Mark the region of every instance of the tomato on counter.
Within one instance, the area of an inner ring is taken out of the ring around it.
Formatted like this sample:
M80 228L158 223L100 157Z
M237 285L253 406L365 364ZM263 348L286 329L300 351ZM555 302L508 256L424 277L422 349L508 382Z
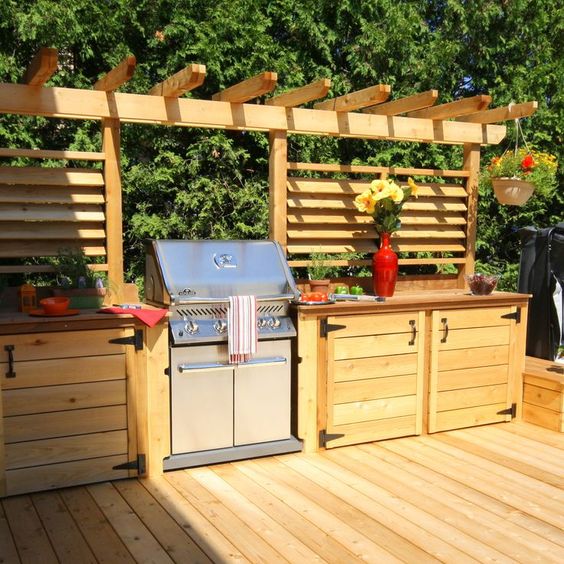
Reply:
M328 301L328 294L323 292L308 292L310 293L305 293L301 295L301 300L299 301L306 302L324 302Z

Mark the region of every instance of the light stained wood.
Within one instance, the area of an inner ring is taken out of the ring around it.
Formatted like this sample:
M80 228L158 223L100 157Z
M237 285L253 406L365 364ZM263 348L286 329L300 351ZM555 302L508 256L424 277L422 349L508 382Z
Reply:
M502 422L506 420L507 416L499 413L508 408L504 397L503 402L466 408L459 408L452 410L441 412L437 412L436 419L436 425L433 430L428 432L435 432L459 428Z
M12 186L0 185L0 203L20 204L37 204L42 203L65 204L94 204L103 205L105 200L101 188L78 187L71 190L65 187L39 186L18 186L17 188Z
M501 384L473 387L469 387L462 389L439 391L437 399L437 412L446 411L454 409L461 409L469 407L475 407L497 403L500 403L506 400L508 386L507 381ZM467 385L471 384L475 383L470 381Z
M211 559L223 562L235 562L241 564L249 562L237 548L223 535L216 528L212 527L207 519L175 488L174 488L165 478L157 477L141 481L141 483L155 499L187 533L201 547L205 548Z
M232 103L241 104L270 92L276 87L278 78L277 73L267 71L243 81L224 90L213 95L212 100Z
M96 564L97 560L82 536L74 520L67 511L59 494L55 492L46 492L32 495L32 500L40 518L60 561L77 562L88 564Z
M390 85L379 84L335 98L316 103L313 108L316 110L326 110L340 112L347 112L374 105L384 102L389 98L391 91Z
M387 167L364 165L356 165L333 163L319 163L287 162L288 170L306 170L328 172L359 173L398 175L418 175L465 178L469 176L469 172L462 170L454 170L398 167Z
M352 337L345 339L339 339L335 341L335 360L380 356L409 353L413 352L414 346L409 344L411 337L410 333L402 334L385 334L375 334L368 336Z
M540 386L535 386L525 382L524 391L524 401L527 403L540 406L560 412L561 411L562 397L562 393L558 391L554 391Z
M445 342L439 344L439 351L458 349L462 349L470 347L485 347L505 345L509 344L510 330L510 326L496 326L494 327L473 328L465 329L450 329ZM444 331L441 324L440 334L443 335Z
M331 79L321 79L319 80L304 86L283 93L266 100L265 104L267 105L287 107L295 107L326 96L331 86Z
M463 168L469 171L470 175L467 180L466 187L468 194L467 229L467 244L465 253L466 263L459 270L459 287L464 287L464 275L472 273L474 270L476 247L478 212L478 194L479 182L480 160L480 146L477 144L465 144L463 152Z
M54 489L127 477L127 470L114 470L113 467L128 462L127 454L107 457L74 461L42 466L37 466L6 471L7 495L15 495L24 493Z
M174 125L192 127L218 127L239 130L285 130L290 133L326 134L347 137L398 140L408 140L454 144L469 143L500 143L505 136L506 128L502 125L488 125L454 122L435 123L431 120L414 120L406 117L369 115L358 113L340 115L335 112L322 113L315 110L249 104L241 108L233 107L230 103L190 99L172 99L116 92L110 102L105 92L65 88L44 88L39 90L25 85L0 84L0 107L4 113L27 114L56 117L98 119L109 117L119 118L121 122Z
M20 561L14 541L4 510L0 503L0 561L7 562L19 563ZM1 496L4 492L0 492Z
M180 563L184 562L198 564L208 563L212 562L173 519L153 498L144 487L134 480L126 480L116 483L115 487L134 512L138 515L141 520L160 544L173 555L174 561Z
M115 90L131 79L135 71L136 65L136 57L133 55L128 55L115 67L95 82L93 89L103 91L110 92Z
M205 65L197 64L191 64L164 81L155 85L149 90L148 94L154 96L162 96L170 98L177 98L181 96L185 93L194 89L200 86L204 83L206 75L206 69Z
M285 251L287 242L286 215L287 215L286 196L286 177L287 171L286 166L288 146L287 136L286 132L280 131L273 131L269 133L270 152L269 153L269 235L270 239L277 241Z
M505 306L501 307L495 307L475 309L466 308L464 309L454 309L445 311L445 316L448 322L449 328L454 330L470 328L503 326L507 327L511 325L511 319L503 316L510 316L512 312L511 306Z
M382 419L386 419L414 414L416 410L416 396L414 394L405 396L364 401L357 401L353 403L341 404L334 405L333 410L333 425L337 428L342 425Z
M123 543L105 518L99 507L94 501L85 488L65 488L60 494L70 515L72 515L89 546L100 564L131 564L135 562Z
M370 239L372 242L376 237L376 233L373 225L359 226L337 226L333 229L329 229L323 225L311 225L311 226L287 230L288 238L293 240L300 239L313 239L317 241L321 240L338 239ZM447 227L440 229L431 229L427 227L414 226L403 228L394 234L395 241L400 241L404 239L423 239L427 240L435 238L444 239L466 239L465 231L456 227Z
M2 504L17 548L19 557L22 564L35 564L39 561L46 564L56 564L59 562L54 551L43 526L29 496L22 496L2 500Z
M518 119L531 116L538 110L538 102L534 101L517 104L510 104L505 107L501 107L474 113L457 118L457 121L486 124L499 122L507 120Z
M84 486L33 496L45 527L28 495L0 500L0 536L7 531L10 544L0 543L0 553L7 562L59 562L64 548L72 552L85 545L76 537L78 530L98 562L138 562L170 560L184 563L190 546L196 545L214 562L268 562L273 550L276 560L308 548L314 555L307 561L348 562L398 560L405 562L443 562L502 561L560 563L564 555L562 474L557 472L564 463L564 435L531 424L512 422L426 436L391 440L308 455L302 453L165 473L164 477L102 485L112 494L96 500ZM66 528L63 523L69 523L68 538L60 539ZM255 541L261 533L268 542ZM16 559L5 559L11 549Z
M468 369L498 365L508 365L509 359L509 348L506 344L499 346L473 347L469 346L462 349L444 350L441 351L441 372L459 369ZM442 331L435 334L439 340L442 336ZM449 375L445 375L445 382Z
M106 243L108 270L108 282L114 293L113 299L118 303L123 302L122 290L124 279L124 272L122 212L122 192L120 162L120 121L115 119L108 120L104 119L102 123L102 140L103 150L106 156L104 171L106 205L105 209L106 223Z
M363 336L370 336L381 333L387 334L396 333L402 333L407 336L406 341L411 340L411 332L412 322L416 324L417 320L417 312L404 312L400 313L391 313L384 315L359 315L328 317L328 323L332 325L336 325L340 327L332 333L336 339ZM390 351L381 351L382 355L390 354Z
M125 405L103 407L91 408L83 410L11 417L4 419L4 429L6 443L17 443L23 441L27 441L108 431L127 429L127 415Z
M88 487L88 491L136 561L170 563L174 562L135 513L130 508L128 504L111 484L97 484Z
M33 185L56 186L104 186L104 180L101 172L93 169L67 168L25 167L20 167L0 166L0 184L15 185Z
M112 380L103 382L72 384L61 386L44 386L36 388L5 390L3 396L6 402L4 417L68 410L81 409L109 405L120 405L126 403L126 391L125 380Z
M416 391L416 374L409 375L364 379L334 383L333 401L337 404L395 397L406 395L413 395Z
M437 391L442 392L452 390L462 390L468 388L468 382L472 382L472 386L480 387L508 383L508 364L506 355L504 363L497 365L491 365L469 368L462 368L450 370L441 370L438 375ZM480 363L488 363L487 359L481 359ZM441 368L444 364L442 355L441 354Z
M81 435L16 443L6 445L5 452L6 470L14 469L29 466L35 466L88 458L127 454L127 430L92 433L85 437Z
M410 375L416 373L417 367L417 354L414 352L407 354L373 357L354 359L348 359L335 361L333 367L333 381L336 383L343 382L347 382L353 385L360 385L362 380L388 378L397 376Z
M534 405L525 402L522 407L524 420L539 426L559 432L564 434L564 419L562 414L546 408Z
M445 251L452 252L464 252L464 245L453 243L447 240L440 239L428 244L412 242L394 242L392 248L397 252L441 252ZM378 248L375 242L360 239L352 242L347 240L329 242L315 245L315 250L328 253L357 252L374 253ZM303 241L289 241L287 249L289 253L311 253L312 249L311 242Z
M87 161L102 161L106 158L103 152L90 152L63 150L47 150L35 149L13 148L0 148L0 157L20 157L29 158L52 159L78 160Z
M31 61L22 78L22 83L26 84L32 87L41 87L48 81L57 69L58 61L58 53L56 48L41 47Z
M442 120L469 114L484 110L488 107L492 100L491 96L485 95L478 95L468 98L464 98L451 102L419 110L409 112L407 115L414 118L418 118L438 120Z
M0 256L8 258L29 257L57 256L61 248L71 248L77 250L81 249L86 256L106 256L106 248L98 241L92 241L80 243L73 240L58 240L52 243L42 242L33 242L22 240L18 248L14 248L13 243L3 242L0 241Z
M37 225L30 224L31 222L21 224L13 223L2 227L0 234L0 240L14 241L29 240L39 240L43 241L52 239L59 240L64 239L99 240L105 238L105 232L102 224L99 228L96 224L88 226L80 226L76 224L68 224L50 225L48 229L38 230Z
M388 102L380 104L377 106L363 109L364 113L391 116L398 115L407 112L429 107L435 104L438 98L438 90L432 90L401 98Z
M105 214L100 206L96 205L65 205L33 204L23 205L0 204L0 220L3 222L23 221L46 222L52 222L60 221L75 222L86 221L90 222L105 221Z
M287 216L288 224L301 224L318 223L334 225L346 224L361 225L373 225L373 219L367 215L357 215L352 212L338 212L336 213L324 210L307 209L300 211L292 210ZM466 219L462 214L455 212L419 212L407 211L402 213L402 225L408 226L415 225L445 226L450 225L466 225Z

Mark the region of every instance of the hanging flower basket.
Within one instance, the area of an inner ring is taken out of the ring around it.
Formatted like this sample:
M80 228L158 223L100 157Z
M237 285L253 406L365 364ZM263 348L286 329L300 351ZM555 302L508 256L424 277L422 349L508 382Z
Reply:
M501 177L503 178L493 178L491 180L495 195L500 204L522 206L528 201L533 194L535 187L532 183L516 178Z

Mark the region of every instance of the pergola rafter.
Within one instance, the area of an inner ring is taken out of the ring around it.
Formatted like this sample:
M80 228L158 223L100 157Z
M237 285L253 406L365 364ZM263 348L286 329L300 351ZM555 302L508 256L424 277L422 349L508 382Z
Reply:
M171 98L177 98L185 93L194 89L202 85L206 76L206 66L199 64L191 64L164 81L154 86L149 90L148 94L154 96L161 96Z
M314 109L321 110L330 110L338 112L346 112L382 103L388 99L392 88L388 85L379 84L332 99L321 102L314 105Z
M42 47L31 61L22 78L22 83L32 86L39 87L44 85L54 73L57 69L58 63L58 54L57 49L52 48Z
M132 78L136 67L136 57L133 55L129 55L122 60L119 64L98 80L94 85L94 90L109 91L114 91Z

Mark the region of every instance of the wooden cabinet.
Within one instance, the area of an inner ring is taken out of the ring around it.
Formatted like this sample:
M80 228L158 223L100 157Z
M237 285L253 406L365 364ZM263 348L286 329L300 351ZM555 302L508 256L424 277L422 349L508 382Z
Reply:
M327 448L356 443L421 433L423 399L425 314L421 311L370 315L328 317L325 326L327 330L327 417L322 439Z
M137 448L135 415L133 397L135 379L133 375L135 360L134 347L124 344L123 339L135 335L133 327L96 330L46 332L0 336L0 373L2 385L2 419L3 439L0 443L0 479L4 475L2 494L9 495L137 475L137 470L116 468L137 458Z
M432 336L429 387L428 432L432 432L510 420L512 399L516 334L516 325L519 313L515 306L468 309L434 310L432 314Z

